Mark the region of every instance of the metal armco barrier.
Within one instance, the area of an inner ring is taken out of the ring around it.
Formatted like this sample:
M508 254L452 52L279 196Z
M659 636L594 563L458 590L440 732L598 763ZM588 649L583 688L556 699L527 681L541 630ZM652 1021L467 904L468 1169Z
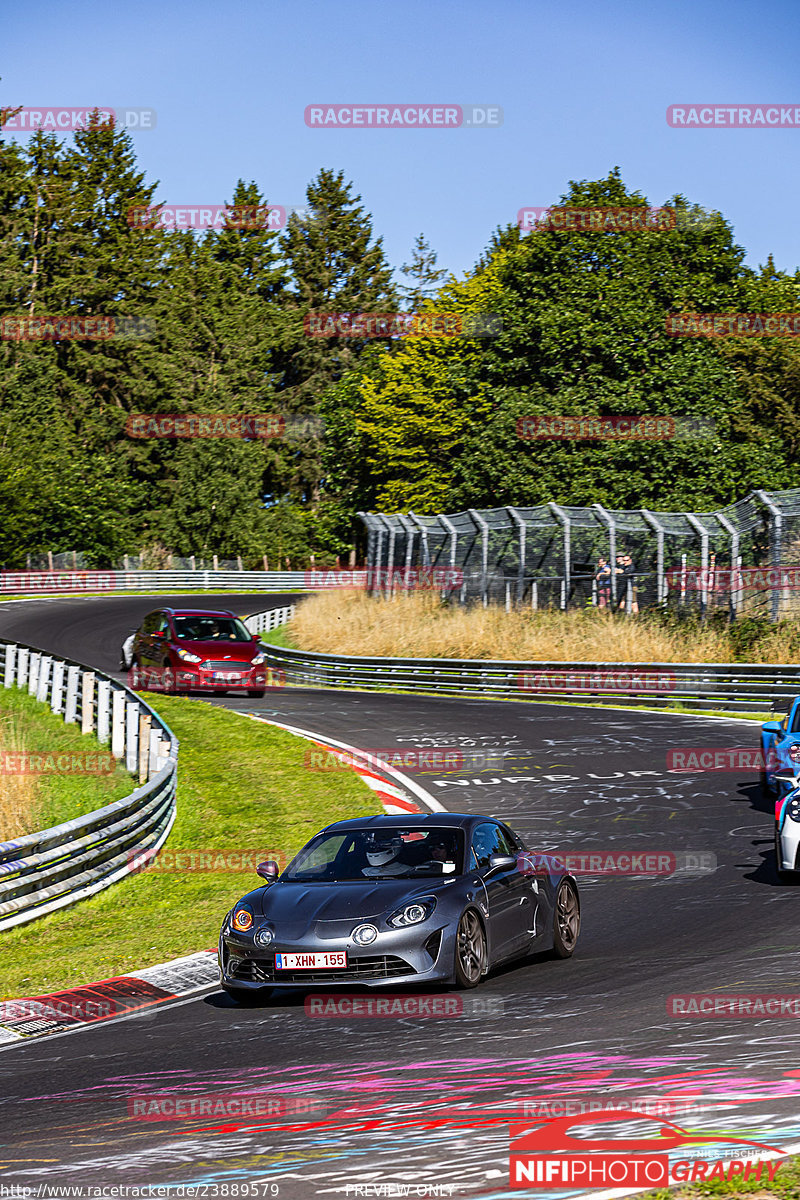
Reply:
M134 858L146 850L156 851L165 840L175 819L178 741L159 715L130 690L102 673L27 646L0 641L0 668L3 686L24 688L69 723L79 723L83 733L93 733L141 784L127 796L103 808L49 829L0 843L0 931L20 925L84 899L122 879L134 869Z
M260 633L274 629L290 620L294 614L296 606L291 605L256 613L244 619L244 624L251 633Z
M582 704L631 704L660 707L678 704L687 708L746 714L762 713L781 706L800 691L800 668L796 665L656 663L552 662L365 657L322 654L267 646L269 665L285 672L286 683L293 685L418 692L457 696L566 701Z
M44 594L82 592L92 593L217 590L275 592L295 589L313 591L337 587L366 587L367 571L307 570L303 571L265 572L196 570L74 571L0 571L0 594Z

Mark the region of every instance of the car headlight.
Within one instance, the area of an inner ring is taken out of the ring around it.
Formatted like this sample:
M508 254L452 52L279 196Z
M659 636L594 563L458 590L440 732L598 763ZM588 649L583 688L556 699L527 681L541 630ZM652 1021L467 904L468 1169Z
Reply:
M251 661L251 665L255 666L259 665L263 665L266 660L266 655L262 652L257 653Z
M431 896L421 898L392 913L387 919L387 923L394 928L400 928L421 923L432 914L436 906L436 898Z
M274 936L272 930L262 927L255 933L254 940L257 945L261 947L265 947L271 944Z
M177 656L182 660L190 663L197 664L203 661L201 657L185 650L180 647L176 649Z
M232 928L239 932L246 932L253 926L253 915L251 910L246 907L240 907L235 910L232 920Z
M352 936L355 943L359 945L368 945L373 943L376 939L378 935L378 930L374 925L366 923L359 926L355 929Z
M800 762L800 743L793 743L788 750L788 756L791 761L796 763Z

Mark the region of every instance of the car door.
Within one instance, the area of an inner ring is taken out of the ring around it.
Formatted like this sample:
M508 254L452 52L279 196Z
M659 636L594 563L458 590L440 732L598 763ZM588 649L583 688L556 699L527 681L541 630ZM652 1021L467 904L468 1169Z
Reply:
M495 960L522 950L531 942L535 916L534 893L530 881L518 870L516 860L517 849L497 822L484 822L474 828L470 853L470 870L476 870L485 892L491 958ZM508 866L492 866L490 860L493 855L513 856L515 862Z

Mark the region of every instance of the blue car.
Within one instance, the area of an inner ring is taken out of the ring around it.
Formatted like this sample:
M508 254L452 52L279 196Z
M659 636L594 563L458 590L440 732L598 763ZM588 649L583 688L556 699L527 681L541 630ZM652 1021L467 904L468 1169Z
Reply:
M794 775L800 763L800 695L791 700L788 711L782 719L765 722L761 727L761 746L763 763L761 775L762 788L768 796L784 798L790 788L788 781L776 779L776 772L791 771Z

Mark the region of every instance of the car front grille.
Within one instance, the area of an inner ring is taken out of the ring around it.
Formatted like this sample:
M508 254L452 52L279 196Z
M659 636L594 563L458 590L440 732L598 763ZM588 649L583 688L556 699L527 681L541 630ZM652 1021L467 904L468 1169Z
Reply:
M350 961L347 967L341 969L307 970L275 970L274 960L243 959L232 967L232 978L255 983L286 982L302 984L319 983L357 983L372 979L384 979L417 973L408 962L396 956L364 956Z
M200 664L201 669L218 672L228 672L245 673L249 672L252 664L233 661L206 661Z

